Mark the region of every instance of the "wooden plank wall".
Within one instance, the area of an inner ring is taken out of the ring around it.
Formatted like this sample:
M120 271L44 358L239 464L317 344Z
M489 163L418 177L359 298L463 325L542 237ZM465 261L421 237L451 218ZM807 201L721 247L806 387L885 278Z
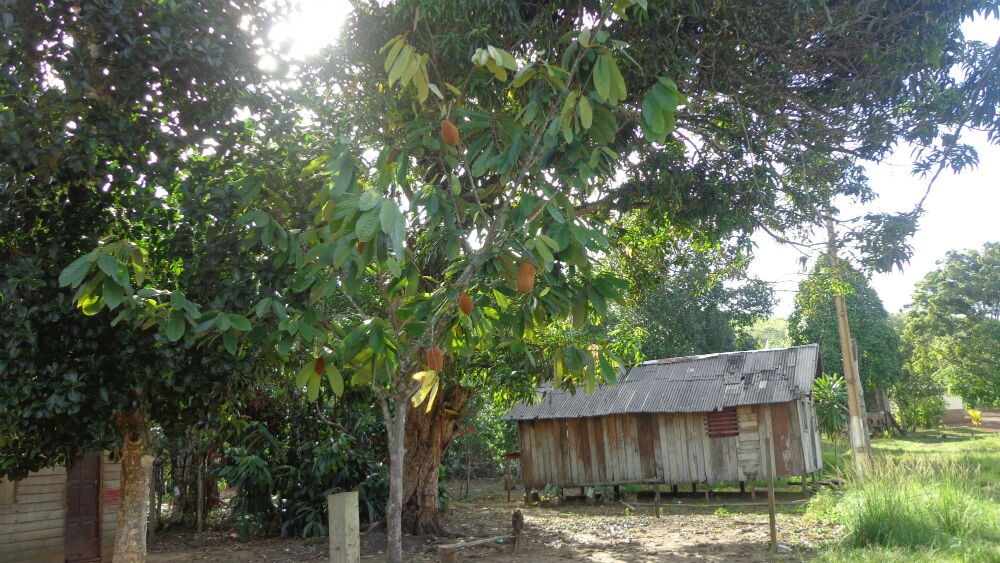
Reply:
M64 536L66 519L65 505L66 472L64 467L55 467L29 474L26 478L15 483L14 488L15 496L13 504L0 504L0 561L16 561L20 563L48 563L65 560L65 543Z
M705 413L651 414L635 414L573 419L523 421L519 423L523 483L527 488L541 489L548 485L566 487L652 483L683 485L698 482L742 481L763 478L763 440L769 430L774 432L777 476L796 476L819 469L811 449L809 413L796 403L771 405L772 429L766 427L761 404L737 409L739 436L708 438Z
M101 547L102 561L110 562L113 558L120 500L121 478L121 462L111 462L105 454L102 462L102 497L101 508L102 514L101 527Z
M758 415L759 408L748 406L739 406L737 410L739 429L739 435L737 449L737 463L740 475L740 480L753 480L766 474L763 472L760 427Z

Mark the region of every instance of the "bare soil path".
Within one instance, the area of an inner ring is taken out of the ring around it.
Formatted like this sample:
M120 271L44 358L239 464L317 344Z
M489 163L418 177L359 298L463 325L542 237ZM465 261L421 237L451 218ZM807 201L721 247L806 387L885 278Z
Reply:
M509 534L511 511L519 507L525 515L525 539L517 554L501 543L461 549L456 560L489 563L545 563L563 561L587 561L597 563L663 563L800 561L809 559L819 546L837 535L838 529L824 529L803 521L800 511L801 494L783 493L778 516L779 543L789 547L792 552L774 557L768 553L768 516L760 494L755 502L747 495L721 493L706 504L703 495L663 496L662 518L654 518L649 499L630 500L639 513L634 513L621 504L595 505L572 503L546 507L527 506L521 501L507 503L499 481L474 481L471 498L453 501L445 519L455 538L405 538L406 560L414 562L437 561L437 545ZM199 545L191 535L162 535L150 548L149 563L205 562L210 563L280 563L329 561L327 540L271 539L241 541L229 534L206 534ZM366 533L362 535L362 562L384 562L384 534Z

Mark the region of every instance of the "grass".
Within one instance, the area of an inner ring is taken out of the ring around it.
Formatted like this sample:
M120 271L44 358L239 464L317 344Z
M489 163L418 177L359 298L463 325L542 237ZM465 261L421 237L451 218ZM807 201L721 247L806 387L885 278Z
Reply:
M1000 562L1000 435L966 429L949 429L918 432L901 439L873 440L874 467L870 478L861 479L846 475L847 485L843 493L826 492L815 496L805 515L820 524L843 525L844 534L839 544L824 550L816 560L824 562L859 561L973 561ZM845 461L841 458L830 462L839 466Z

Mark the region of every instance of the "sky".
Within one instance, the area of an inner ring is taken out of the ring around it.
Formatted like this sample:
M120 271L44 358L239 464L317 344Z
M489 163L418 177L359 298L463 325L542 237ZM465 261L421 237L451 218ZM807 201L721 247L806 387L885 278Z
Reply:
M959 176L946 169L934 184L924 205L925 213L911 242L915 254L902 271L873 275L870 281L889 313L899 312L910 303L915 285L925 277L950 250L962 251L981 248L987 242L1000 242L1000 146L989 144L984 133L972 132L965 135L964 141L976 147L980 161L978 167L964 170ZM882 162L866 166L870 185L879 196L877 200L864 206L844 210L843 217L853 217L869 212L896 212L912 210L927 188L929 179L911 174L912 163L911 148L903 146ZM776 245L765 235L757 235L754 240L759 244L750 270L750 274L771 282L779 302L773 316L786 317L792 312L797 285L804 277L799 259L802 254L792 247ZM995 20L978 20L962 26L967 38L995 44L1000 36L1000 23ZM825 233L817 232L817 242L825 241Z
M1000 240L1000 146L990 144L982 134L970 133L964 139L977 148L980 160L979 166L956 175L946 169L937 180L925 203L925 213L920 222L918 231L911 242L915 254L901 272L873 275L871 282L889 312L898 312L910 303L914 287L951 250L961 251L980 248L987 242ZM271 43L283 45L285 52L293 58L302 58L333 42L351 6L347 0L301 0L299 12L287 21L276 25L270 32ZM929 180L912 174L911 148L903 146L883 162L867 166L870 184L880 198L864 207L845 208L842 217L858 216L868 212L896 212L912 210L926 189ZM778 304L773 315L786 318L792 311L795 291L804 276L799 259L802 252L790 247L777 245L765 235L757 235L754 240L759 244L749 274L774 283ZM1000 36L1000 21L979 19L963 26L965 37L995 44Z

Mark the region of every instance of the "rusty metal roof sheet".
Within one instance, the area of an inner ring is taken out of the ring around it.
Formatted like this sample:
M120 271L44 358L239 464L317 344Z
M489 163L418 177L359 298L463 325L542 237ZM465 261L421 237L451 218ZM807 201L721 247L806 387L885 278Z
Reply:
M504 418L512 420L594 417L615 414L673 412L708 412L741 405L788 402L809 394L815 377L821 372L819 348L817 343L789 348L734 352L648 361L630 369L615 386L598 386L591 396L581 391L573 393L554 388L549 383L538 388L539 403L532 405L520 401Z

